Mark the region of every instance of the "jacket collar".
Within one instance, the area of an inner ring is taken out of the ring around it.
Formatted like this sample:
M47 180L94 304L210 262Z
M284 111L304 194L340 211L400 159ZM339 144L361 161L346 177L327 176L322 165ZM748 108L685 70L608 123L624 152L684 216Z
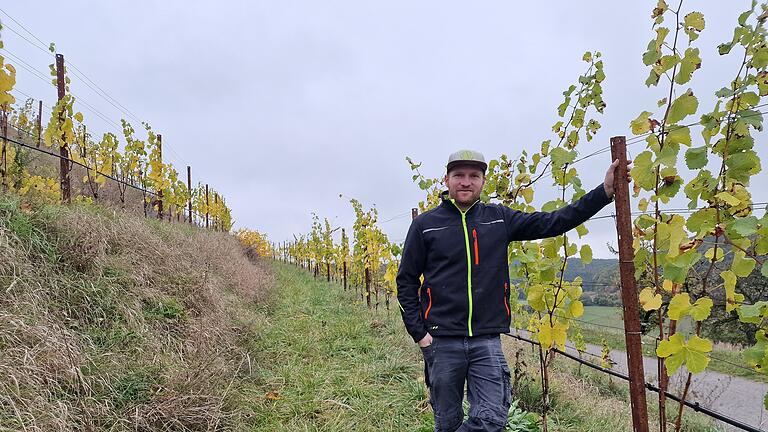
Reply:
M449 209L454 211L461 212L461 211L455 203L455 199L449 198L449 191L445 191L441 192L440 196L442 201L442 205ZM480 201L479 199L473 203L464 213L467 214L478 205Z

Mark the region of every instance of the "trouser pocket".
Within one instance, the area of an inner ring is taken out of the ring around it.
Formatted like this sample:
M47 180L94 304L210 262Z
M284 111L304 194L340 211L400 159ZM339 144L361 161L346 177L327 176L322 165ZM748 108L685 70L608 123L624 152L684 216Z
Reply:
M425 385L431 388L430 371L433 367L434 363L435 352L435 345L436 341L433 336L433 341L429 346L425 347L420 347L424 361L424 367Z
M506 362L502 364L502 372L503 394L502 402L504 409L508 412L511 405L511 373L508 366Z

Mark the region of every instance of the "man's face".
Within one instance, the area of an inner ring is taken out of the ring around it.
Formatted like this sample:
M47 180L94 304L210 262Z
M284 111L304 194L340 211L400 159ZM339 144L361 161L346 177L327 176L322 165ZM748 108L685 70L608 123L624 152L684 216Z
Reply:
M446 174L444 181L448 188L450 198L455 199L457 203L463 206L469 206L479 199L483 187L485 182L485 176L482 170L478 168L470 166L459 166L454 168Z

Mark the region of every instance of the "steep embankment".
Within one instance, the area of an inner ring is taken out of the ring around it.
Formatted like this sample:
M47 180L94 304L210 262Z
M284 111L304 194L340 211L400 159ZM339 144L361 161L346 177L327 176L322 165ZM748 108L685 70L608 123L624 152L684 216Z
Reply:
M247 372L250 357L243 340L246 329L256 318L252 306L263 298L271 277L267 267L249 262L237 241L231 236L109 211L97 206L48 206L37 210L22 206L14 197L0 194L0 430L38 431L75 430L197 430L226 429L239 423L243 413L229 389Z

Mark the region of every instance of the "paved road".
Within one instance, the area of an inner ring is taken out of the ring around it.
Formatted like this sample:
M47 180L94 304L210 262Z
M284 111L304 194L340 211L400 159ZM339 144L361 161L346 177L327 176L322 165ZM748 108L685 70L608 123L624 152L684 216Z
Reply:
M735 377L712 371L705 371L693 376L691 386L687 400L694 402L732 418L764 430L768 431L768 414L762 401L768 390L768 384L751 381L740 377ZM687 372L683 366L675 375L670 378L670 393L682 395ZM644 357L644 369L647 382L657 384L657 362L654 358ZM622 351L611 351L611 358L616 364L612 369L627 374L627 364L626 353ZM587 351L592 354L601 355L602 347L588 344ZM570 353L578 353L569 341L566 351ZM741 431L722 422L723 427L728 431ZM520 336L529 337L528 332L520 331ZM649 399L649 403L653 403L654 399Z

